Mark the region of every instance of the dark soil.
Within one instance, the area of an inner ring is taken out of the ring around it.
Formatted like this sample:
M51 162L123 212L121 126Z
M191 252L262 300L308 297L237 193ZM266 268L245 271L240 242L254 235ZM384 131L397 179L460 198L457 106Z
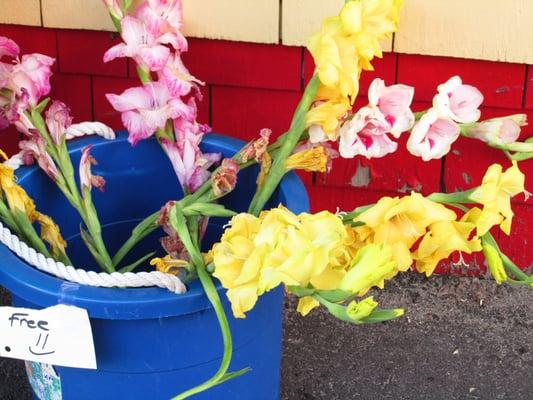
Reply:
M316 310L303 319L294 311L296 304L293 299L287 299L286 306L285 345L282 376L282 399L309 400L327 399L398 400L417 400L494 399L533 400L533 288L524 287L496 286L493 281L451 277L434 277L429 280L413 274L405 274L389 284L386 291L377 295L383 307L405 307L406 315L401 319L378 325L355 326L337 321L321 310ZM0 358L0 400L25 400L30 398L21 362ZM0 290L0 304L7 304L7 295Z

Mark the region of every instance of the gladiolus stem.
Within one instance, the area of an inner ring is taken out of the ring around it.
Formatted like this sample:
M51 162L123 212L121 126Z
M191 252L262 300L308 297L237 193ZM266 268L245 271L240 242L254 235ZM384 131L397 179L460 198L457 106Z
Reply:
M257 191L254 196L249 207L248 212L252 214L257 215L263 208L282 179L286 172L285 166L285 162L287 158L292 152L299 141L305 128L305 118L313 102L320 83L317 75L315 74L308 84L300 102L296 110L289 130L281 145L279 152L275 158L263 185Z
M226 380L240 375L241 370L234 374L226 374L232 358L232 338L227 317L217 290L210 276L207 271L203 258L190 233L187 225L187 221L178 204L170 211L170 222L178 234L189 254L194 265L201 283L209 300L212 305L217 317L221 330L224 346L224 351L222 360L218 371L209 379L203 383L180 394L174 397L173 400L181 400L204 391Z

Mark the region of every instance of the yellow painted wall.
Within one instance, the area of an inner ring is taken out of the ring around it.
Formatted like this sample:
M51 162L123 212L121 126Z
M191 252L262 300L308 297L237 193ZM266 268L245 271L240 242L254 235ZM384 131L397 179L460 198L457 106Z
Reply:
M405 0L400 29L394 40L394 51L398 52L462 57L533 64L533 0ZM185 34L191 36L265 43L282 43L288 45L304 45L309 35L318 28L323 17L337 13L344 0L249 0L183 0L185 12ZM0 0L0 23L32 25L42 25L46 27L103 30L114 30L101 0ZM384 44L385 50L392 50L393 43L391 39Z

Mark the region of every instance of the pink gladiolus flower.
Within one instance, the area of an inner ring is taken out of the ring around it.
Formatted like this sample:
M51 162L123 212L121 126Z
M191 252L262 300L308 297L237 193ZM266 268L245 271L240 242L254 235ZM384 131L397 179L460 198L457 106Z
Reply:
M182 118L189 120L193 120L195 116L195 110L181 100L172 96L167 86L161 82L153 82L140 87L128 89L120 95L110 94L105 95L116 111L122 112L122 121L129 132L129 141L134 145L140 140L150 137L156 130L165 128L166 123L169 119Z
M173 96L184 96L189 94L194 87L195 89L196 84L203 85L205 83L193 77L183 63L179 54L175 53L174 56L169 57L168 61L165 67L158 73L160 80L164 80L169 88L170 91Z
M72 118L70 115L70 110L63 102L59 101L53 101L46 113L46 124L50 133L52 139L55 144L58 145L62 142L68 128L72 123Z
M163 45L168 43L168 38L162 36L158 36L152 31L140 20L130 16L126 16L121 21L122 32L121 34L125 43L121 43L110 48L104 55L104 62L108 62L119 57L131 57L144 69L148 69L152 71L160 71L166 64L170 54L170 49Z
M438 112L434 109L430 109L413 128L407 144L407 148L411 154L421 157L425 161L441 158L450 151L451 144L455 142L460 134L460 128L454 121L440 116Z
M391 125L390 132L394 137L398 138L402 132L408 131L413 127L415 120L414 115L410 108L414 94L414 88L409 86L399 84L386 87L382 79L376 78L371 84L368 92L369 102L370 105L378 108L384 116L386 121Z
M496 118L480 122L475 124L468 129L468 136L476 138L485 142L493 143L503 145L516 142L520 135L521 127L527 125L527 116L524 114L517 114L515 115L500 118Z
M169 158L177 176L184 190L190 193L195 191L205 182L209 179L210 174L208 168L220 159L220 155L210 154L203 155L197 146L195 137L191 137L181 142L175 143L163 138L161 142Z
M339 147L340 153L343 158L352 158L358 155L362 155L369 159L372 158L379 158L397 150L397 143L393 142L386 134L390 129L390 125L382 114L377 108L371 107L362 107L355 115L352 119L345 122L341 127L339 131L340 135Z
M149 30L166 43L170 45L176 50L180 52L187 51L188 47L187 42L185 38L180 31L182 27L182 5L181 0L148 0L141 4L137 10L136 16L145 23Z
M102 192L104 191L105 180L103 177L94 175L92 174L91 169L92 165L97 165L97 161L89 154L92 148L92 145L88 145L82 150L82 154L79 167L80 183L82 188L82 192L86 190L90 191L92 187L96 187L98 189Z
M12 40L6 37L0 36L0 59L5 56L11 57L13 58L18 56L19 52L19 48L17 44Z
M51 67L55 61L53 58L39 54L31 54L22 56L21 62L13 66L9 74L6 88L10 89L16 94L20 94L23 88L27 91L29 96L29 104L33 106L37 105L40 99L44 96L48 95L51 89L50 82L50 78L52 74Z
M470 85L463 84L460 76L454 76L445 83L438 86L438 93L434 98L433 105L441 115L451 119L459 123L471 123L477 121L480 117L480 112L479 107L483 101L483 95L478 89Z

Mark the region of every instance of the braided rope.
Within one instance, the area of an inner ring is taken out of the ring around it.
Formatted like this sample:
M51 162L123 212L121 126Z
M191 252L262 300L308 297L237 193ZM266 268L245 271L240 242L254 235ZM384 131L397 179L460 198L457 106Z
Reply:
M155 286L169 290L174 293L181 294L187 291L186 287L180 279L176 276L157 271L133 273L132 272L124 273L115 272L110 274L101 272L88 271L81 269L77 269L72 266L67 266L43 255L23 242L0 222L0 242L6 246L19 257L26 262L40 270L62 279L79 284L98 287L113 287L128 288L151 287ZM72 125L67 131L67 139L95 134L108 140L115 139L114 131L102 123L94 122L86 122L80 124ZM15 170L23 165L22 154L18 153L4 163Z

